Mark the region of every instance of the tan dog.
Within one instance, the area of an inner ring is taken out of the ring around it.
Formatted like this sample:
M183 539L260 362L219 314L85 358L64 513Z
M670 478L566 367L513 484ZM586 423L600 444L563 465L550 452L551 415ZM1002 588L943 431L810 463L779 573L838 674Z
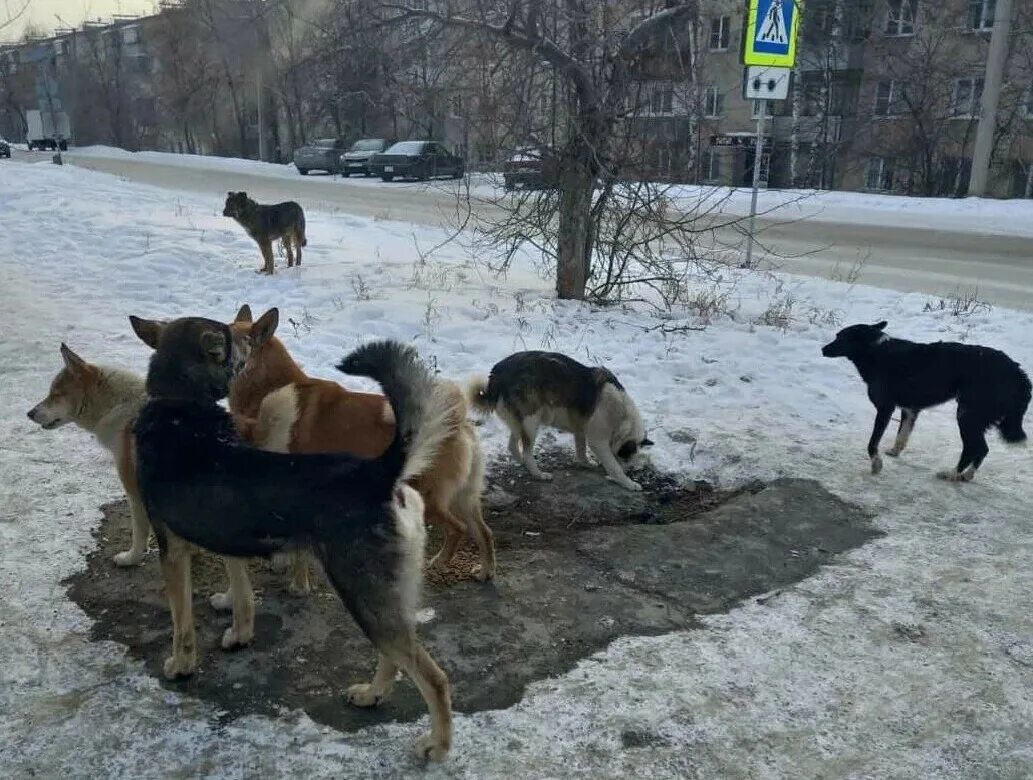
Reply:
M250 339L252 353L244 369L232 382L229 401L232 413L254 419L251 440L260 447L293 453L344 452L367 458L379 456L387 447L394 435L395 419L384 396L350 391L335 382L307 377L274 334L279 320L274 309L253 322L250 308L244 304L230 328L237 337ZM474 428L467 418L467 403L463 391L453 383L437 380L446 386L462 422L458 431L444 441L429 469L410 482L424 498L426 519L443 529L445 544L429 565L444 566L452 559L464 534L469 533L477 545L482 563L473 573L481 581L493 578L496 569L493 535L483 519L481 501L484 479L484 460ZM304 585L297 570L293 581L297 589Z
M116 566L127 567L142 563L151 527L137 487L135 460L131 440L131 431L137 415L147 400L144 378L128 371L89 364L62 343L60 349L65 366L53 379L48 396L28 412L28 418L46 430L52 430L72 422L95 436L97 440L114 458L118 475L127 496L132 520L132 540L130 549L115 555L113 559Z

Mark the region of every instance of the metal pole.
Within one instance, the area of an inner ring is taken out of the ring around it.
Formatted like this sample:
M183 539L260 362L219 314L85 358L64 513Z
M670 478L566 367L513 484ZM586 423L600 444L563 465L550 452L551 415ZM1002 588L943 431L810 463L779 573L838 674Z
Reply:
M1007 55L1012 13L1012 0L997 0L989 50L986 63L980 116L977 129L972 161L972 167L968 191L968 196L984 196L987 187L999 101Z
M753 173L751 201L745 265L746 268L752 268L752 259L754 239L755 224L760 176L761 161L763 152L763 136L766 114L766 100L758 100L761 109L758 116Z

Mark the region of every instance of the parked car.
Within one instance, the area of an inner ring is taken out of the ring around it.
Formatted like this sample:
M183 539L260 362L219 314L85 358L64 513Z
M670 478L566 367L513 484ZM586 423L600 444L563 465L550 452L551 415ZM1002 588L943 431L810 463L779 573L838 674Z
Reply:
M389 141L382 139L362 139L355 142L350 149L340 156L339 163L339 170L342 176L347 177L354 173L369 176L373 175L368 166L371 157L375 154L383 152L392 145Z
M557 158L551 150L542 147L531 146L518 149L506 160L503 167L504 185L505 190L510 191L519 187L527 189L553 189L558 186L559 170Z
M344 149L344 142L339 139L318 139L312 144L304 146L294 152L294 163L300 175L306 175L313 170L322 170L332 174L337 173L341 154Z
M395 178L414 178L420 180L442 176L450 176L457 179L465 174L465 163L463 159L449 152L442 144L431 141L406 141L394 144L382 153L376 154L369 160L368 167L373 175L379 175L383 181L388 182Z
M11 158L11 148L9 143L4 139L0 136L0 158L6 157L7 158Z

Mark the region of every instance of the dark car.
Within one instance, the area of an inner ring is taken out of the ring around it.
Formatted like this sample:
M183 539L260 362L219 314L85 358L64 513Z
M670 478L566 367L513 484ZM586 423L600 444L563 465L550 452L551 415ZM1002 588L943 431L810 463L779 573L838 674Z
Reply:
M449 152L442 144L431 141L406 141L394 144L384 152L373 156L368 163L372 175L379 175L384 182L397 178L414 178L420 180L443 176L450 176L457 179L465 174L465 164L463 159Z
M544 147L530 146L516 150L504 163L503 172L505 190L510 191L518 188L531 189L555 189L558 185L559 171L558 160L552 151Z
M350 149L339 157L339 171L342 176L347 177L353 174L363 173L366 177L373 175L368 166L369 161L374 154L384 152L392 143L383 139L362 139L355 142Z
M7 158L11 158L11 148L8 142L2 138L0 138L0 158L6 157Z
M294 162L300 175L306 175L313 170L322 170L332 174L337 173L340 157L345 145L341 139L318 139L312 144L304 146L294 152Z

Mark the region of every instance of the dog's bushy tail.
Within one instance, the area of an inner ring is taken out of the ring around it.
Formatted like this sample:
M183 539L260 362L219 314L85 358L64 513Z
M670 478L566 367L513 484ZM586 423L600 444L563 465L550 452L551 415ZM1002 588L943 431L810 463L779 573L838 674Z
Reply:
M306 226L306 222L304 212L299 209L299 212L296 229L299 242L302 247L307 247Z
M485 377L477 377L469 381L466 390L467 403L477 412L484 415L489 415L494 412L498 401L497 397L493 397L489 395L490 387L490 380Z
M387 450L374 461L387 487L393 487L397 482L410 479L424 472L432 463L443 442L458 430L461 414L445 386L435 380L414 349L396 341L384 340L369 343L353 351L338 364L337 368L344 373L372 378L380 384L392 407L396 420L395 435Z
M1023 420L1033 394L1033 388L1027 375L1020 371L1021 377L1021 384L1017 389L1016 397L1008 410L997 426L1003 440L1010 444L1021 444L1027 440L1027 435L1023 428Z

